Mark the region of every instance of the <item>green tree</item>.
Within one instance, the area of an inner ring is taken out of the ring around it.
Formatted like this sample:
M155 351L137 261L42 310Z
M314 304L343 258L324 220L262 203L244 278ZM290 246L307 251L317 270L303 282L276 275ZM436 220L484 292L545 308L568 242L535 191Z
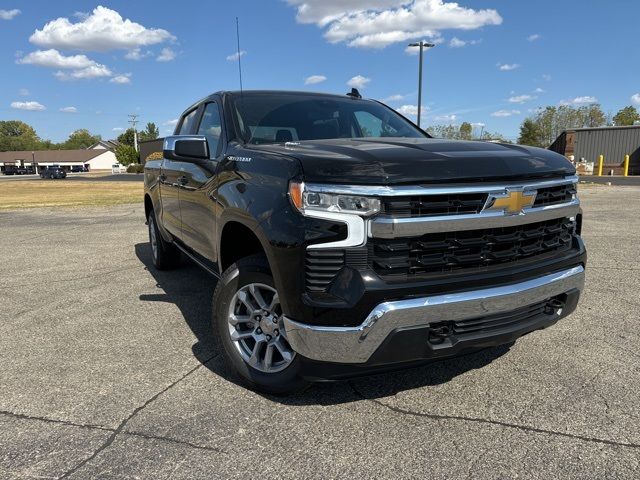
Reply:
M459 132L460 138L464 140L471 140L472 136L473 128L471 124L467 122L463 122L460 127Z
M542 146L542 133L540 127L534 119L528 118L525 119L520 128L520 135L518 139L518 144L540 147Z
M635 122L640 121L640 115L637 110L634 106L626 106L618 111L614 117L613 116L613 121L616 126L625 126L634 125Z
M35 131L31 126L21 121L0 121L0 151L33 150L38 149L40 140Z
M598 127L605 126L607 122L606 119L606 115L599 104L591 104L591 105L578 108L578 117L581 122L581 126L586 127Z
M131 165L129 164L139 163L139 155L136 151L134 147L123 143L116 148L115 153L116 157L118 161L121 165L126 166Z
M146 124L146 129L138 133L139 141L144 141L157 139L159 136L159 130L157 126L152 121Z
M134 131L131 127L123 133L117 137L117 141L121 144L127 145L133 147L134 147Z
M69 137L61 146L64 149L74 150L75 149L85 149L101 140L101 135L93 135L86 129L79 129L70 134Z

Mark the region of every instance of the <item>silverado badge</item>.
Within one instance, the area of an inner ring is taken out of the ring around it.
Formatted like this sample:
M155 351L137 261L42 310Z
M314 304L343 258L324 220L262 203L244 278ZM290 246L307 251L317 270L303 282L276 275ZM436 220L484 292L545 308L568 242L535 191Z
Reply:
M485 205L484 211L502 211L507 215L513 215L524 214L524 208L533 206L537 192L533 191L513 190L507 189L505 193L500 193L490 194Z

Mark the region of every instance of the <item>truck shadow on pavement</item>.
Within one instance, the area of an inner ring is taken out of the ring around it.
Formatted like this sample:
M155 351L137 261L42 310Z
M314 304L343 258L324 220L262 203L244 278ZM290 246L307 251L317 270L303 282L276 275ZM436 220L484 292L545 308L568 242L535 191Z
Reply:
M264 396L271 400L292 406L337 404L392 395L401 391L443 384L469 371L484 367L508 352L513 343L454 358L436 362L423 366L415 367L397 372L383 373L346 382L326 383L319 383L301 394L284 397ZM227 370L219 360L213 359L218 353L212 337L213 333L210 322L211 316L211 301L217 280L187 259L184 259L181 267L171 271L158 271L153 267L150 250L147 243L135 244L135 255L154 278L158 286L164 293L139 295L140 301L165 302L175 304L179 309L187 325L198 340L191 348L195 358L211 371L228 381L238 383L233 374Z

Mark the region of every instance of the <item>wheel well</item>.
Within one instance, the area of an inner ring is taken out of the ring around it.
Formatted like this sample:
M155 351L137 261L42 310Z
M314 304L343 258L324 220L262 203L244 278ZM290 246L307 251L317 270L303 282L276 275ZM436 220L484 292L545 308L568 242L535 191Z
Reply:
M147 219L148 218L150 213L153 209L153 204L151 199L149 195L145 195L144 199L145 213L145 219Z
M231 265L241 258L258 253L265 253L262 245L253 231L244 225L237 222L229 222L224 226L221 237L219 254L220 258L220 271L223 272Z

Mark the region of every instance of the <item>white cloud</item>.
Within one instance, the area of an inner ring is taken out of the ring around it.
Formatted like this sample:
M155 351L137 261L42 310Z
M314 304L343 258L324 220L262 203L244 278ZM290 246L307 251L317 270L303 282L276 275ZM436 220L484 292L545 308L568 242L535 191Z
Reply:
M543 37L539 34L532 34L527 37L527 39L529 42L533 42L542 38Z
M631 96L631 101L636 105L640 105L640 93L637 93Z
M517 115L521 113L519 110L498 110L500 111L493 112L490 116L497 117L509 117L513 115Z
M6 10L1 10L0 8L0 19L5 20L11 20L15 17L21 13L22 12L18 9Z
M383 102L391 102L403 100L405 97L405 95L397 94L393 94L395 95L390 95L390 96L383 99Z
M20 96L29 96L30 93L28 89L24 88L20 88L18 92Z
M545 90L539 87L534 90L535 93L545 93Z
M147 46L175 40L175 36L163 29L147 28L128 19L123 19L118 12L102 6L97 6L92 13L76 23L72 23L68 18L61 17L49 22L40 30L36 30L29 38L30 42L40 46L53 48L92 51L107 51L117 49L125 49L130 50L142 46Z
M547 74L543 74L542 77L543 80L547 81L551 81L552 77L551 75Z
M237 52L227 56L226 59L228 61L237 61L239 57L241 57L247 54L248 53L244 50L239 51L241 52Z
M163 125L168 126L173 126L177 125L177 124L179 120L177 119L171 119L173 120L169 120L163 123Z
M130 84L131 82L131 73L126 73L128 74L120 74L115 76L109 80L111 83L122 84Z
M64 113L77 113L77 108L73 106L70 106L66 107L60 108L60 111Z
M497 66L500 71L511 71L516 69L520 67L520 64L515 63L513 64L504 64L498 63Z
M327 80L327 77L323 75L312 75L308 77L307 77L304 82L305 85L317 84L323 82Z
M442 115L434 117L434 121L441 122L445 122L454 123L457 119L457 115L453 114L448 114L450 115Z
M536 97L531 95L525 94L521 95L515 95L508 98L508 102L513 103L522 104L538 97Z
M111 131L116 132L121 132L125 130L123 127L115 127L111 129L113 130Z
M472 30L488 25L498 25L502 23L502 17L493 9L476 10L464 7L455 2L446 2L442 0L372 0L356 1L336 0L286 0L289 4L297 8L297 21L301 23L313 23L325 29L324 36L331 43L345 43L351 47L382 48L392 44L422 37L433 38L439 35L439 31L448 29Z
M468 45L476 45L482 42L481 41L480 39L476 40L467 40L467 41L456 38L458 37L454 37L450 40L449 45L449 47L454 48L459 48L464 47Z
M39 50L32 52L17 60L17 63L33 65L52 68L73 69L79 69L86 68L90 66L94 66L99 64L84 55L77 55L65 56L55 49L50 49L48 50Z
M418 108L417 105L403 105L396 109L400 114L407 116L416 116L418 112Z
M129 51L125 54L124 58L130 60L134 60L136 61L149 56L152 55L152 52L148 50L143 52L141 48L136 48Z
M572 99L565 100L561 100L559 103L562 105L583 105L597 103L598 101L596 97L590 96L579 96Z
M155 59L159 62L168 62L174 60L176 57L176 52L175 52L170 48L166 47L161 50L159 56Z
M473 122L470 124L474 127L482 128L486 126L486 124L481 122Z
M97 64L85 68L68 72L59 71L54 74L55 77L60 80L74 80L89 79L107 77L111 77L113 74L109 68L101 64Z
M31 111L41 111L46 109L46 107L38 102L34 101L28 101L24 102L11 102L11 108L15 109Z
M347 85L350 87L360 89L364 88L371 80L370 78L365 77L361 75L358 75L351 78L351 79L347 81Z

